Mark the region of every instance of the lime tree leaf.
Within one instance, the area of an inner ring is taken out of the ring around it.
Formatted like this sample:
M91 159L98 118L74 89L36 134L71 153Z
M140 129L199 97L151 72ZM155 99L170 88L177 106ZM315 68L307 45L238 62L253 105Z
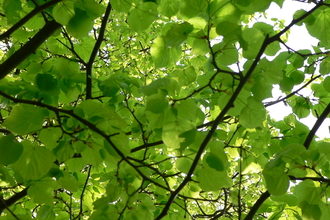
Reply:
M151 2L146 2L141 5L130 10L127 19L129 24L132 29L133 30L137 32L141 32L147 29L156 18L157 20L157 6L155 3Z
M224 42L229 42L232 40L236 40L241 33L241 26L233 22L227 21L222 21L217 25L216 30L219 35L224 36Z
M187 38L189 33L193 30L193 26L190 24L186 22L185 23L179 24L175 24L171 25L171 27L167 32L165 36L163 36L164 42L165 40L165 47L175 47L180 46L180 44L184 42Z
M289 178L287 174L285 172L285 163L278 158L271 161L267 163L262 173L266 181L267 188L270 194L274 195L275 196L279 196L285 194L288 189L289 185Z
M54 190L57 188L58 184L51 178L47 177L43 178L43 179L36 181L28 188L27 193L32 199L33 202L38 203L44 203L50 205L52 205L54 194Z
M330 76L328 76L324 79L323 83L322 83L325 90L330 93Z
M164 88L168 85L169 85L171 80L167 78L160 78L162 79L158 79L150 83L149 85L143 86L140 89L140 91L144 94L148 96L150 96L154 94L158 93L158 89L160 89Z
M159 5L158 8L159 13L170 18L171 17L172 17L178 13L180 6L181 5L177 2L170 0L162 0Z
M129 141L127 136L125 134L121 133L120 133L116 135L115 134L112 138L111 136L111 140L120 151L126 156L130 155ZM112 146L107 142L105 143L104 144L106 149L109 153L110 155L118 157L118 155L114 150Z
M180 147L180 143L184 141L184 138L180 137L180 134L186 131L188 131L194 128L193 124L190 121L186 120L179 120L181 121L174 122L170 122L164 125L166 126L163 127L162 136L162 141L163 139L165 145L170 148L173 149L179 149Z
M310 219L317 220L321 219L322 213L322 212L319 205L312 205L307 202L303 202L305 203L300 204L300 208L302 209L302 215L304 219Z
M70 20L75 14L74 6L74 2L66 1L65 1L57 4L53 9L53 15L55 20L59 23L63 25L67 25Z
M177 106L176 104L176 108L178 111L178 115L180 118L189 120L193 122L196 121L197 106L195 102L193 100L189 99L181 101L180 102Z
M329 58L327 59L323 59L320 65L320 70L319 70L322 75L325 75L330 73L330 60Z
M264 71L261 73L265 79L268 83L279 83L283 78L283 72L275 62L270 62L265 58L260 61L260 68Z
M173 76L177 77L177 79L180 85L184 86L188 86L192 83L197 79L197 74L195 68L191 66L188 67L184 69L179 69L172 73L173 75Z
M154 59L156 67L165 67L173 65L179 58L181 51L179 47L166 47L166 45L165 40L161 37L157 37L154 41L151 48L151 54Z
M116 0L112 0L111 3L112 6L116 11L128 13L132 6L132 2L128 1Z
M38 219L53 220L57 219L56 218L56 215L52 207L53 206L42 205L39 210L37 216Z
M13 165L15 170L22 176L24 180L34 180L38 179L42 177L51 169L54 159L55 159L52 153L47 149L46 148L34 145L27 141L23 141L22 143L24 147L24 149L23 153L17 162Z
M23 151L23 147L21 143L17 142L13 135L12 134L8 134L10 135L5 136L0 139L0 164L4 165L8 165L13 163L17 161L21 155Z
M39 136L40 141L44 144L46 148L51 149L55 148L58 144L60 137L62 137L62 132L60 128L55 128L49 127L51 128L47 128L40 131Z
M306 148L301 144L297 143L291 143L284 147L278 154L278 156L281 156L281 159L285 162L287 163L292 162L299 162L304 163L301 160L300 156L304 153L306 152ZM300 162L299 160L300 158Z
M22 104L20 105L14 107L14 108L3 124L7 128L14 133L21 134L21 135L26 134L37 131L38 130L42 128L42 124L44 121L45 117L47 117L49 113L46 109L41 108L29 105L26 105Z
M221 172L217 171L214 169L207 166L203 166L198 172L197 176L197 180L199 183L199 185L203 190L208 191L214 191L218 190L222 188L231 187L232 183L232 179L228 177L227 172L223 171Z
M87 37L90 30L92 29L93 25L93 19L89 17L89 16L86 11L84 11L78 8L75 8L75 13L74 17L70 20L67 26L67 31L74 37L80 39L80 38Z
M205 0L199 0L193 1L187 0L184 0L180 1L180 15L184 16L186 18L191 18L201 13L206 9L207 5L207 1Z
M265 38L263 34L259 29L255 28L249 28L242 31L242 35L243 39L247 42L248 45L244 48L243 46L243 56L247 59L254 59L257 55L264 39Z
M162 98L158 95L152 95L154 96L150 96L147 101L147 105L146 110L156 114L162 113L168 106L168 101L165 100L165 98Z
M86 11L89 17L93 19L93 20L99 17L103 14L105 9L104 5L100 4L94 0L84 0L81 2L80 3L82 6Z
M37 74L37 76L35 78L35 84L37 85L38 89L50 95L58 95L60 91L58 86L57 81L51 74L47 74Z
M328 47L330 46L330 31L328 27L330 24L330 8L326 7L321 7L323 8L320 8L314 13L313 14L315 18L315 22L311 24L309 24L307 23L306 27L310 35L320 40L321 43Z
M262 103L254 98L253 97L249 97L246 105L242 110L240 114L240 122L244 127L249 128L263 127L263 122L266 118L266 111Z
M238 62L238 51L236 47L230 44L225 44L227 45L220 45L219 44L220 48L218 52L216 57L216 61L218 65L229 65Z
M295 114L300 118L304 118L308 116L310 113L310 105L308 100L300 96L296 97L294 97L294 99L288 103L290 104L288 105L292 106L292 109Z
M210 167L216 170L217 171L224 171L224 165L220 158L216 155L211 153L209 153L204 156L205 157L205 161L208 165Z
M284 202L288 204L290 206L296 206L298 201L297 198L297 196L292 194L283 194L285 195L277 196L271 196L271 199L274 201L280 202Z
M188 158L182 157L184 158L179 158L176 160L176 164L175 164L177 169L181 172L185 173L189 173L188 172L191 166L192 162L192 160Z
M5 14L6 15L8 24L13 24L17 22L20 18L19 12L22 10L21 1L19 0L4 0L3 5L2 4Z
M63 171L63 173L64 175L58 179L58 182L62 187L71 192L75 192L78 191L78 190L80 183L78 182L76 177L75 177L71 174L69 172Z
M303 204L304 202L308 202L310 205L319 204L319 203L322 199L322 188L316 186L312 180L307 180L300 182L294 189L294 194L297 196L298 200L298 206L304 205Z
M256 83L251 89L252 92L254 97L259 101L261 101L267 98L272 97L272 84L268 83L268 81L262 76L260 77L258 77L255 79Z

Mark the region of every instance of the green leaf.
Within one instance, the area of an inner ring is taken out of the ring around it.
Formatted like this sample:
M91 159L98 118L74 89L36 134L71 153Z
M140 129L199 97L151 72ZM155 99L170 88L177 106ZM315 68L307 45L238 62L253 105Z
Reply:
M330 31L328 27L330 23L330 9L327 7L321 7L314 13L313 14L315 18L315 22L311 24L307 23L306 27L310 35L320 40L321 43L327 47L330 47Z
M263 71L262 75L268 83L279 83L283 78L283 72L275 62L271 62L266 59L267 58L262 58L264 59L260 60L260 67Z
M237 48L233 45L229 44L224 45L220 43L219 48L220 49L213 52L217 52L216 59L217 64L221 66L222 65L226 66L234 63L238 62L238 52Z
M187 131L188 131L194 128L193 124L190 121L186 120L179 120L181 121L174 122L170 122L164 125L162 133L162 141L163 139L165 145L170 148L173 149L179 149L180 147L180 143L184 141L184 138L180 137L179 135L184 132Z
M42 128L42 124L44 121L45 117L47 117L49 113L46 109L41 108L29 105L21 104L16 106L15 106L10 114L5 120L6 121L2 124L14 133L20 134L22 135L37 131Z
M63 25L67 25L71 18L75 15L74 4L75 3L68 1L64 1L66 2L61 2L56 5L53 9L53 15L55 20L59 23Z
M27 141L23 141L22 143L24 147L23 153L17 162L13 165L16 172L17 172L22 176L25 181L28 180L36 180L42 177L51 169L54 159L55 159L51 152L47 149L46 148L34 145Z
M181 51L179 47L166 47L166 45L165 40L161 37L157 37L154 41L152 45L150 53L154 59L156 67L168 67L172 65L178 60L181 53Z
M168 106L168 102L163 98L164 99L158 98L149 98L147 102L147 105L146 110L156 114L162 113Z
M184 86L188 86L192 84L191 83L195 82L197 78L197 74L195 68L191 66L188 67L184 69L179 69L174 72L173 71L173 76L177 77L177 79L180 85Z
M67 26L67 30L69 34L70 34L74 37L80 39L84 37L87 37L93 26L93 19L90 17L89 16L87 12L82 10L78 8L75 8L75 13L74 17L70 20Z
M179 171L187 174L191 166L192 162L192 160L188 158L184 158L186 157L182 158L178 158L176 161L176 167Z
M180 15L186 18L191 18L196 16L201 13L206 9L207 5L207 1L205 0L199 0L193 1L187 0L184 0L180 1Z
M61 186L62 187L71 192L77 192L80 184L74 176L68 172L64 171L63 173L64 175L58 179L58 182Z
M165 42L165 47L169 48L170 47L176 47L181 45L187 38L189 33L191 33L193 29L193 26L190 24L186 22L185 22L181 24L175 24L175 22L167 32L165 36L163 36L163 38Z
M27 193L32 199L33 202L38 203L45 203L49 205L52 205L54 195L54 191L57 187L57 183L52 179L48 177L47 177L40 180L36 181L28 188Z
M57 146L58 144L59 139L62 137L62 132L60 128L55 128L49 127L51 128L47 128L40 131L39 136L40 141L44 144L46 148L51 149L51 150Z
M266 118L266 111L262 103L254 98L253 97L249 97L246 105L242 110L240 114L240 122L244 127L249 128L263 127L263 122Z
M224 36L225 40L225 41L229 41L233 39L238 39L239 34L241 34L241 26L236 23L228 21L223 21L218 24L216 28L216 32L220 35Z
M330 93L330 76L328 76L324 79L323 83L322 83L325 90Z
M255 28L247 28L242 31L242 36L244 40L248 43L247 47L243 48L243 56L247 59L254 59L257 55L265 38L263 34L259 29Z
M330 73L330 59L323 59L320 65L320 69L319 72L323 75L325 75Z
M223 163L220 158L213 154L209 153L204 156L205 157L205 161L208 165L210 167L218 171L224 171L224 167Z
M37 74L37 75L35 78L35 84L37 85L38 89L47 94L52 95L58 95L60 91L58 86L57 81L52 75L48 74Z
M310 107L309 100L304 98L300 96L296 97L291 101L289 103L292 108L293 112L300 118L304 118L308 116L310 113Z
M8 134L10 135L5 136L0 139L0 164L5 165L7 165L12 164L18 160L21 155L23 151L23 147L21 143L17 142L13 135L12 134Z
M231 187L232 183L232 179L228 177L227 172L223 171L224 172L219 172L214 169L207 166L203 166L198 172L197 177L197 181L199 182L199 186L205 191L216 191L222 188L224 188Z
M3 4L3 8L7 19L8 24L13 24L17 22L20 18L20 14L18 13L22 10L21 1L19 0L4 0Z
M262 173L266 181L267 187L269 193L275 196L279 196L284 194L288 190L289 184L289 178L288 176L285 172L285 163L279 159L275 159L267 163Z
M304 206L305 201L306 202L311 205L315 205L319 204L322 199L322 188L316 186L312 180L308 180L308 179L299 183L294 189L294 194L297 196L298 200L298 205L300 206Z
M112 0L111 3L111 4L113 8L114 9L119 12L124 12L126 13L130 11L128 10L130 10L132 6L132 2L130 1L114 0Z
M56 218L56 215L54 211L52 206L42 205L39 210L37 216L38 219L53 220L57 219Z
M133 30L137 32L141 32L147 29L156 18L157 20L157 4L156 4L152 2L146 2L141 5L130 10L127 19L129 24L132 29Z
M170 0L162 0L159 5L158 8L159 13L170 18L171 17L175 16L178 12L180 7L180 4L177 2Z

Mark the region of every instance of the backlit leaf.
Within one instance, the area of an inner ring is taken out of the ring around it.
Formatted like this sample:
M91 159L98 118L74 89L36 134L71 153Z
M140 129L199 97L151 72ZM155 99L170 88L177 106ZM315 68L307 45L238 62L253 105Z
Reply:
M38 130L42 128L42 123L43 123L46 116L48 116L48 111L45 109L28 105L20 104L22 105L15 106L10 115L8 116L3 124L5 126L11 131L18 134L25 134L38 131Z

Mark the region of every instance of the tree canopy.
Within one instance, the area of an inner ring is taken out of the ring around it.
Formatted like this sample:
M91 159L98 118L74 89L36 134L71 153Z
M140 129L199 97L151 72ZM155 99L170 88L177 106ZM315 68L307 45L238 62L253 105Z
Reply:
M302 6L312 6L310 10L292 9L291 22L267 16L266 10L276 4L281 8L285 0L35 0L0 0L0 213L0 219L46 219L86 219L97 220L108 219L143 220L218 219L222 220L237 219L304 219L327 220L330 214L328 187L330 183L330 138L319 139L314 135L330 112L330 0L299 1ZM315 46L301 40L302 49L297 50L288 44L288 37L293 26L305 27L309 34L319 40ZM266 108L284 103L293 111L281 120L274 120ZM308 127L300 120L310 115L316 117L313 128ZM272 97L272 88L279 88L284 95L280 97Z

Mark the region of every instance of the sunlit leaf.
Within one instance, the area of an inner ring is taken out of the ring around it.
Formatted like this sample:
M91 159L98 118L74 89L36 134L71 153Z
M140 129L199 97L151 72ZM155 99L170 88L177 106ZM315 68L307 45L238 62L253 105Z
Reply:
M249 99L248 97L248 102L244 108L242 110L240 116L240 122L244 127L249 128L263 127L262 123L266 118L265 119L266 113L266 111L264 107L261 102L257 101L255 98L251 97Z
M42 108L35 107L30 105L25 105L21 105L15 106L10 115L8 116L3 124L5 126L10 130L15 133L20 134L26 134L31 132L35 132L42 128L42 124L44 121L45 117L49 114L47 110Z

